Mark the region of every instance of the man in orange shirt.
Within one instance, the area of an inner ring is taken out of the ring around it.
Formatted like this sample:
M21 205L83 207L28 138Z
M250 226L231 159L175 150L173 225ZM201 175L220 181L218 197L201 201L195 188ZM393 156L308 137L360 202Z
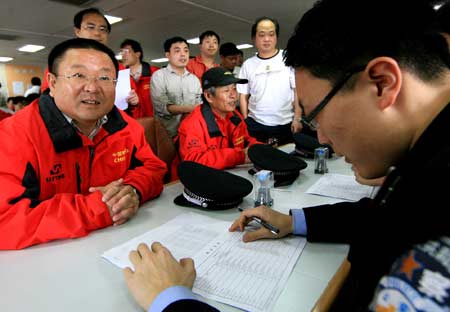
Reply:
M197 76L201 82L203 74L209 69L220 65L215 62L215 57L218 51L220 42L220 38L218 34L213 31L209 30L202 33L199 38L200 40L199 46L200 50L200 55L198 55L194 58L189 60L186 68L190 72Z

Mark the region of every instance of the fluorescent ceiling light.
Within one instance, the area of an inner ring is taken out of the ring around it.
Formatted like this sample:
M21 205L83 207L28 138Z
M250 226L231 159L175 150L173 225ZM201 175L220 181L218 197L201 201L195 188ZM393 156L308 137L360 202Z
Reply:
M33 45L29 44L31 45L26 45L19 48L18 50L24 52L28 52L33 53L41 50L45 48L44 46L37 45Z
M114 24L122 21L123 19L124 18L114 16L106 15L104 15L107 20L108 20L110 24Z
M14 59L11 57L0 57L0 62L8 62L12 60Z
M158 58L160 59L155 59L151 60L151 62L160 63L167 62L168 60L168 58Z
M254 45L246 44L240 44L242 45L237 45L236 47L241 50L244 49L252 48L253 46Z
M115 58L118 60L122 60L122 55L123 54L119 53L115 55Z
M200 42L200 40L197 36L196 38L192 38L187 40L188 43L193 44L199 44Z

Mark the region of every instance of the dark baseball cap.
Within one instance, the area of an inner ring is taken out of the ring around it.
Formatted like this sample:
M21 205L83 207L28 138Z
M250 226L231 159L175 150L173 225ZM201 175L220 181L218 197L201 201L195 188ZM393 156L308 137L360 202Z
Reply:
M238 49L237 48L235 44L231 42L228 42L221 45L219 51L219 55L224 56L236 55L240 54L240 50Z
M239 84L243 84L248 83L248 79L241 79L234 77L233 73L221 67L214 67L205 72L202 77L202 83L203 91L211 87L226 86L235 83Z

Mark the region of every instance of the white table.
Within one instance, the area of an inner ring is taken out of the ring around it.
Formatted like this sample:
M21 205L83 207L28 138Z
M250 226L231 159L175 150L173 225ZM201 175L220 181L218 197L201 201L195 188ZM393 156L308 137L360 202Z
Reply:
M121 270L99 257L103 252L113 247L164 223L184 212L193 211L223 220L232 221L239 215L236 209L214 212L206 212L173 204L173 198L182 192L182 185L178 182L165 187L161 197L145 204L134 218L122 226L112 227L96 231L84 238L55 241L18 251L0 251L0 310L5 312L24 311L94 311L98 312L109 311L142 311L127 291ZM310 311L331 278L346 256L349 248L345 245L307 243L290 277L287 286L276 303L275 311ZM303 193L321 176L313 174L314 166L312 161L308 161L308 166L291 186L282 188L273 192L275 210L286 212L291 208L297 208L339 201ZM331 173L351 174L349 166L340 158L329 160L328 165ZM213 301L207 301L223 311L238 311L235 308ZM246 172L248 168L239 168L232 171L253 180ZM252 193L244 199L243 207L252 203ZM288 151L292 146L285 147Z

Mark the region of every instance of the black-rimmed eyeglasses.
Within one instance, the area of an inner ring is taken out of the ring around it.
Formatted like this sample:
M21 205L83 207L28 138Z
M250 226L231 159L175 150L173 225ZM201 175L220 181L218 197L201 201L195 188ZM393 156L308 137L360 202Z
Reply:
M305 115L303 104L299 103L301 107L302 111L301 124L308 126L312 130L318 130L319 125L315 119L319 113L345 84L354 74L364 70L366 66L358 66L353 69L347 72L335 85L331 90L317 106L307 115Z

